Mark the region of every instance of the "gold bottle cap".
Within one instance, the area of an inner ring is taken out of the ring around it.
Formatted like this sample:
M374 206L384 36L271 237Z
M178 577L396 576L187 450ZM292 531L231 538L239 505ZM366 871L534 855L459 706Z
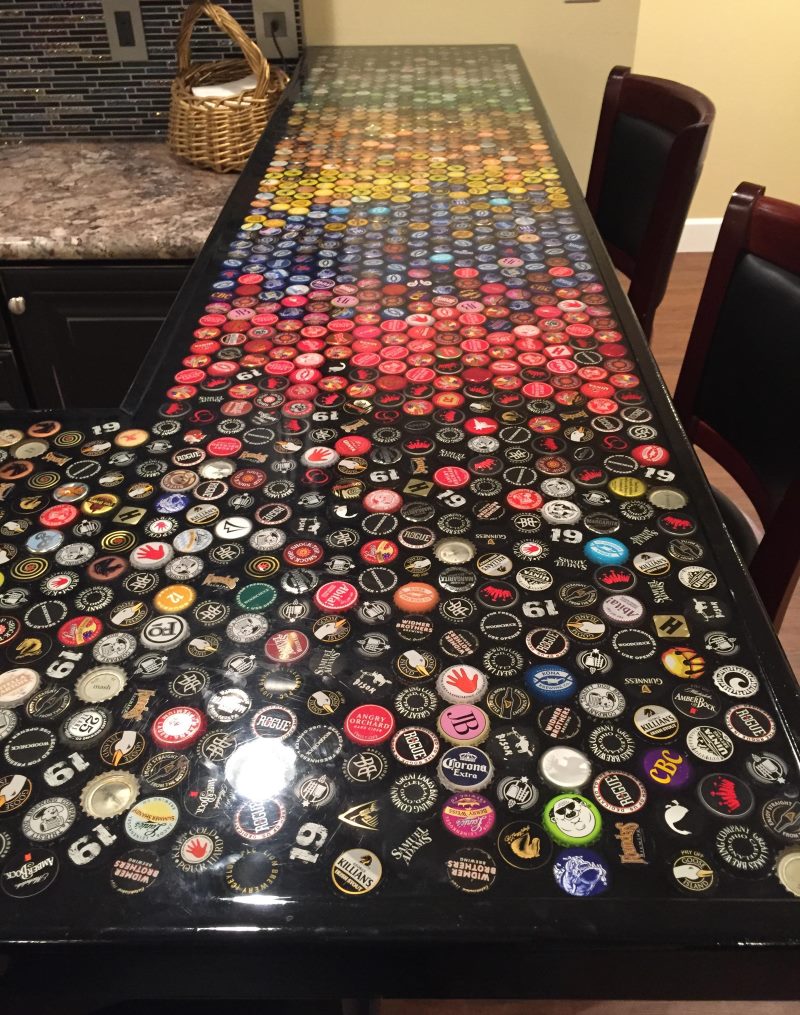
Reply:
M139 781L131 773L117 770L96 776L83 789L80 800L81 807L89 817L104 819L116 816L128 810L139 795Z
M780 882L785 889L795 896L800 897L800 847L792 847L782 850L776 859L775 872Z

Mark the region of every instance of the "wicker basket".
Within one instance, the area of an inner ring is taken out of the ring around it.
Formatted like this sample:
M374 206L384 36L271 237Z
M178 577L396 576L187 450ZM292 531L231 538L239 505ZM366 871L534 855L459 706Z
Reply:
M172 84L169 127L169 147L174 154L196 165L219 172L240 171L262 134L288 80L284 72L270 67L257 45L247 35L235 19L223 8L206 0L196 0L185 11L177 43L178 72ZM190 58L191 34L200 15L206 15L241 48L244 58L192 64ZM192 93L193 86L223 83L239 79L248 73L256 75L256 86L235 96L220 98L199 98Z

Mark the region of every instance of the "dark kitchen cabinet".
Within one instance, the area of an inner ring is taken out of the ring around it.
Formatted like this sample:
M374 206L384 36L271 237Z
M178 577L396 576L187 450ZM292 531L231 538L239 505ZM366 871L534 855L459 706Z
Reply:
M7 409L23 409L29 407L28 397L23 386L13 352L7 348L0 348L0 410Z
M27 391L31 406L41 408L118 407L149 350L158 331L189 270L190 262L122 263L56 262L36 265L10 264L0 267L5 322L18 367L20 386Z
M10 344L10 333L2 314L0 314L0 411L14 409L25 409L30 407L28 396L23 386L15 356ZM0 421L0 430L3 425Z

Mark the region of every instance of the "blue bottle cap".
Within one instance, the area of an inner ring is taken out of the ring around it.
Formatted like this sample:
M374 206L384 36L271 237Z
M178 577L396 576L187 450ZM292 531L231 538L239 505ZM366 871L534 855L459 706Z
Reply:
M622 564L629 558L629 550L623 543L618 540L608 537L599 537L586 542L584 549L585 556L595 564Z
M547 702L557 702L566 700L574 694L577 686L576 678L567 670L561 666L549 664L542 664L529 667L525 672L524 677L525 685L535 698Z
M561 889L571 895L578 897L589 897L601 894L608 889L610 881L609 866L605 859L595 851L583 848L572 848L561 851L554 862L553 869L554 878Z

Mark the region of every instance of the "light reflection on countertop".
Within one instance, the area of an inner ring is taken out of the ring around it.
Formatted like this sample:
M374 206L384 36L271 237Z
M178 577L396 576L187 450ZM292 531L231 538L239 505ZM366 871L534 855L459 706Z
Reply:
M296 758L295 750L279 740L257 738L237 747L225 764L225 779L238 795L246 800L263 801L276 797L291 784L295 776Z

